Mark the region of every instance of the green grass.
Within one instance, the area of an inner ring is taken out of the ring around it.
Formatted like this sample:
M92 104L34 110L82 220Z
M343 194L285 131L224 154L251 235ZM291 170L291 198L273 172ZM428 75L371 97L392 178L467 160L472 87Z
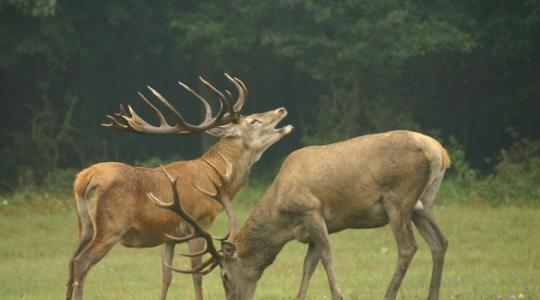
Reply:
M438 205L436 215L450 242L446 261L441 294L441 299L494 299L501 294L507 300L512 294L518 299L537 299L540 295L540 240L538 233L540 226L540 208L502 206ZM77 241L75 213L70 199L57 200L41 196L25 201L0 200L0 299L60 299L64 297L68 261ZM382 299L395 267L396 255L394 239L387 227L373 230L351 230L333 235L331 240L336 266L337 277L346 299ZM85 299L158 299L160 290L160 248L144 249L128 249L118 245L90 272L85 285ZM264 274L258 286L256 299L293 299L300 282L305 245L293 241L288 244ZM426 299L431 271L430 251L420 236L416 234L419 248L399 293L399 299ZM190 276L175 274L168 299L193 299L193 290ZM324 271L320 264L309 287L309 299L329 299L329 291ZM207 299L223 299L223 292L217 271L205 277L204 292ZM253 205L244 199L235 204L240 219L244 219ZM213 228L222 229L226 227L224 219L222 215ZM186 258L175 257L175 266L187 264ZM257 192L245 191L243 197L256 197Z

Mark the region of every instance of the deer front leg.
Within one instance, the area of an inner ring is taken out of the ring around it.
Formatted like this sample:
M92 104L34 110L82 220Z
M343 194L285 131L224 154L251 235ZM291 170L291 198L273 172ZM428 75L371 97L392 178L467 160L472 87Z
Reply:
M326 272L332 295L332 300L339 300L343 299L340 288L335 277L334 265L328 238L328 233L325 221L319 212L309 212L304 219L304 224L305 228L309 234L310 238L318 253Z
M196 299L199 300L203 300L202 284L203 280L202 275L196 274L192 274L192 278L194 286ZM191 253L197 252L203 249L205 244L203 239L196 239L189 241L188 246ZM202 260L202 256L191 257L191 264L193 268L201 264Z
M305 299L306 294L309 282L316 267L320 259L318 250L314 243L309 243L308 250L306 254L304 262L303 275L301 285L297 297L298 300L302 300Z
M174 252L175 243L167 243L162 245L162 282L161 295L160 299L165 300L172 278L172 269L168 266L172 266L172 263Z
M410 215L408 215L403 212L399 202L393 197L389 197L384 199L383 200L383 205L386 211L397 244L398 252L398 259L397 266L384 298L386 300L394 300L396 297L401 284L402 280L406 273L417 248L412 229L412 225Z

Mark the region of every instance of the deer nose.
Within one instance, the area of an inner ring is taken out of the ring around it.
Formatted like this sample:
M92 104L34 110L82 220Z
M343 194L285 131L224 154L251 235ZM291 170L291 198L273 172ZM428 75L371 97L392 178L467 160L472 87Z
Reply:
M283 107L279 108L278 107L277 111L279 114L283 114L287 113L287 110Z

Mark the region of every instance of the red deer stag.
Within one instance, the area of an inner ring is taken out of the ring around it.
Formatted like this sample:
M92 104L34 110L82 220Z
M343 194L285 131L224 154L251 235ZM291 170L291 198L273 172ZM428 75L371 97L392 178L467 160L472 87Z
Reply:
M206 230L221 210L221 206L209 197L215 186L219 186L230 200L243 185L252 166L270 146L292 131L292 125L276 129L277 125L288 113L284 108L243 117L240 112L246 100L247 90L241 80L224 75L237 88L239 96L235 103L231 103L232 94L227 91L225 95L199 76L201 83L219 98L221 108L215 117L210 106L204 98L182 83L179 84L203 103L205 110L205 120L199 125L189 124L183 117L161 94L149 87L150 92L174 115L177 123L171 126L162 114L142 93L138 94L155 113L159 120L159 126L151 125L144 120L128 105L128 114L121 104L117 118L107 116L111 122L102 126L133 132L159 134L188 134L198 132L206 132L221 138L218 142L201 157L193 160L176 162L165 166L168 172L182 179L175 184L182 196L185 209ZM165 299L173 272L166 265L171 265L176 241L165 234L179 236L190 234L185 221L172 212L158 208L147 199L145 192L151 192L161 197L172 197L169 182L159 169L142 168L114 162L94 164L78 174L74 186L79 227L79 243L69 265L69 276L66 299L82 299L84 278L91 267L101 260L118 241L126 247L151 247L162 245L162 258L163 262L161 299ZM188 246L191 252L195 254L203 250L204 242L200 239L191 239ZM197 299L202 299L202 277L194 273L193 280ZM198 256L192 256L192 265L197 266L202 259Z
M433 216L432 209L436 193L450 163L446 150L434 139L418 133L407 131L394 131L385 133L363 136L329 145L307 147L294 152L287 157L273 183L258 202L240 231L236 235L233 229L228 240L222 242L222 249L217 251L208 233L193 218L184 218L196 229L195 233L205 238L212 259L191 272L205 274L218 264L222 267L221 275L227 299L242 300L253 299L257 283L266 267L270 265L285 244L294 239L309 245L304 264L303 275L297 299L305 299L309 281L320 259L325 268L333 300L343 298L334 273L334 266L328 238L329 234L352 228L359 229L380 227L390 224L397 244L398 256L397 267L386 292L385 299L395 299L401 283L416 250L412 226L413 222L431 249L433 261L432 275L428 299L438 299L447 242ZM180 196L176 189L174 202L169 207L182 216L186 215L179 203ZM162 207L167 205L150 193L149 198ZM186 207L191 201L185 201Z

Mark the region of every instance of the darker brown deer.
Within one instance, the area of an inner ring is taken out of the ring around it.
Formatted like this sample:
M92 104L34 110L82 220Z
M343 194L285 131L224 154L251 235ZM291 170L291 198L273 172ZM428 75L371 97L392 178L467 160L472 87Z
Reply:
M275 128L288 112L283 108L247 116L240 115L247 96L247 89L241 80L225 75L238 91L238 99L233 103L230 91L221 92L199 76L201 83L218 97L220 109L214 117L211 107L205 99L187 86L180 83L188 92L201 101L205 109L204 120L198 125L189 123L160 93L148 86L149 91L174 115L176 123L171 126L158 108L141 93L139 95L155 113L160 125L152 125L139 116L130 105L125 109L121 104L120 112L113 116L108 116L110 123L102 125L130 132L157 134L189 134L203 131L221 139L201 157L193 160L175 162L162 167L179 179L174 185L182 196L184 209L207 231L223 206L212 198L216 186L231 200L245 182L253 165L270 146L292 131L292 126ZM74 186L79 227L79 243L69 265L69 276L66 299L82 299L84 279L91 267L100 261L115 244L120 243L128 247L142 248L162 245L162 255L163 265L161 299L165 299L171 280L171 269L166 266L172 264L174 248L177 241L170 235L187 237L191 231L185 220L173 212L156 207L146 196L147 191L164 198L172 197L169 179L158 169L140 168L121 163L107 162L93 165L77 174ZM204 250L204 239L188 239L190 252L197 254ZM194 273L193 280L197 299L202 299L202 277ZM200 265L201 256L189 255L193 266Z
M212 259L208 264L192 272L207 273L214 266L221 265L221 274L227 300L253 300L257 283L265 270L274 260L284 245L293 239L308 244L300 287L297 298L304 300L310 279L320 260L325 268L333 300L342 298L342 293L336 279L328 235L347 229L375 228L390 225L397 244L398 255L397 266L386 292L385 299L395 299L404 276L417 249L412 226L413 222L431 249L433 261L433 267L428 299L433 300L438 299L446 248L448 243L434 217L432 210L436 193L450 164L450 160L445 149L434 139L418 133L407 131L393 131L387 133L368 135L329 145L307 147L294 152L287 157L273 183L258 202L240 231L223 242L220 251L211 251ZM206 242L211 249L216 249L211 239L207 238ZM202 227L197 231L203 233Z

